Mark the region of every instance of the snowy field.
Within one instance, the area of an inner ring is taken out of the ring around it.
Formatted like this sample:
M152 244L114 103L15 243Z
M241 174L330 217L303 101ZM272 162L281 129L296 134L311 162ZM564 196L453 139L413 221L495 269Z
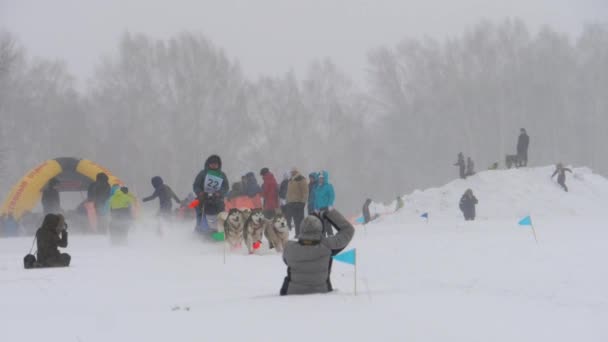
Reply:
M566 194L549 179L552 168L484 172L465 181L457 180L441 188L419 191L404 197L405 208L396 214L384 216L366 227L358 227L352 246L358 250L358 296L353 294L353 266L334 262L332 281L338 291L325 295L282 297L278 294L286 269L279 255L264 248L259 255L248 256L244 251L229 254L224 264L221 244L202 241L195 237L190 226L166 227L163 236L156 236L154 222L140 222L126 247L112 247L104 236L70 236L70 244L66 251L72 255L72 266L65 269L22 270L22 258L30 248L31 238L0 239L0 341L147 341L421 341L608 341L608 231L605 221L608 204L608 181L584 169L575 169L575 176L567 179L571 192ZM457 210L458 199L468 186L473 189L480 202L477 222L465 223ZM531 213L539 240L537 245L529 228L517 226L518 219ZM395 207L377 205L375 210L385 212ZM428 223L418 216L428 211L431 218Z

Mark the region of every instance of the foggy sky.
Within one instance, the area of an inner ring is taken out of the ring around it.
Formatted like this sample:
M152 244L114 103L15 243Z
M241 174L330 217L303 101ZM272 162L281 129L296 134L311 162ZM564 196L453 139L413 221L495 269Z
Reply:
M440 37L459 34L482 19L501 20L508 17L521 17L533 30L546 24L565 32L578 33L586 21L608 21L608 1L598 0L512 0L508 1L472 0L274 0L116 0L94 1L64 0L0 0L0 27L15 33L29 53L36 56L66 60L71 71L81 80L89 76L102 55L114 54L120 35L126 31L149 34L161 38L166 38L177 32L186 31L202 32L234 58L239 60L246 74L251 77L282 74L290 68L301 74L314 58L330 57L356 80L363 80L366 54L369 49L382 45L393 45L406 36L419 37L425 35Z

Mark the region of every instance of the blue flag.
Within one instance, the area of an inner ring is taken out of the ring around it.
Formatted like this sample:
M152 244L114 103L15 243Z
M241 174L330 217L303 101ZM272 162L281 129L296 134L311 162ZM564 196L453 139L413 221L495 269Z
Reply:
M421 218L423 218L428 219L429 217L428 211L427 213L423 213L421 216Z
M522 226L532 226L532 221L530 216L526 216L526 217L520 220L518 224Z
M354 265L356 264L356 249L352 249L350 250L345 252L337 255L333 257L334 260Z

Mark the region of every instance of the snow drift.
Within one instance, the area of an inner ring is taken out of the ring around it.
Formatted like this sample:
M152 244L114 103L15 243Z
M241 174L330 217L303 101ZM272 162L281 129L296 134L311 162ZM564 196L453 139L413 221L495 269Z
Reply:
M576 176L568 178L571 192L567 194L549 180L553 168L547 168L483 172L464 181L458 180L439 188L415 192L405 197L405 209L394 215L388 215L365 227L359 226L350 248L357 248L359 296L353 296L353 266L334 262L332 269L332 282L337 291L326 295L279 297L278 292L286 271L280 256L263 246L260 255L246 255L245 251L231 253L223 264L221 245L195 239L190 226L166 226L164 235L157 237L155 220L142 222L131 235L128 247L113 248L104 236L71 236L68 251L73 256L71 268L22 270L22 257L29 250L31 238L0 239L0 323L3 341L81 341L85 342L158 341L361 341L556 341L602 342L608 340L608 275L605 271L608 235L601 209L608 207L608 181L584 168L574 170ZM466 188L473 188L480 200L478 221L465 223L458 212L457 201ZM540 243L535 243L528 228L516 225L519 217L529 212L533 214ZM427 210L432 216L428 223L418 216Z

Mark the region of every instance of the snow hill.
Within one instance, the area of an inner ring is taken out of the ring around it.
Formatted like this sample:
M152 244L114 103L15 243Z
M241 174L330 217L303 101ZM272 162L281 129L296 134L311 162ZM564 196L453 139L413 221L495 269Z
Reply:
M580 216L604 216L608 199L608 179L593 173L589 168L572 168L573 174L567 173L566 183L569 188L568 194L556 183L556 177L550 179L555 167L547 167L501 170L490 170L481 172L464 180L457 179L439 188L434 188L423 191L417 190L403 197L404 207L397 215L387 218L387 222L414 222L421 213L429 212L431 219L448 219L462 216L458 206L460 198L467 188L471 188L478 199L477 214L479 220L498 219L516 219L529 215L533 217ZM395 202L387 206L377 203L372 204L372 213L392 214L397 206Z
M70 236L69 252L74 264L66 269L23 270L22 259L31 246L31 238L0 239L0 336L2 341L77 341L90 342L147 341L307 341L508 341L586 341L608 341L608 274L606 270L608 231L602 209L608 206L608 181L584 168L574 170L575 176L568 179L571 190L567 195L549 180L552 168L483 172L464 181L455 181L441 188L415 192L405 197L405 208L395 215L386 215L366 226L359 226L350 247L357 249L358 296L354 296L354 270L352 265L333 263L332 282L337 291L326 295L279 297L278 292L286 271L280 256L263 246L259 255L248 255L243 251L228 254L224 264L222 245L196 239L190 225L167 225L162 236L156 235L156 222L152 217L137 224L126 247L112 247L104 236ZM478 221L465 223L457 210L459 196L470 186L480 200ZM518 219L531 212L540 243L535 244L530 228L517 226ZM426 210L432 215L428 223L418 216ZM377 205L377 211L393 210Z

